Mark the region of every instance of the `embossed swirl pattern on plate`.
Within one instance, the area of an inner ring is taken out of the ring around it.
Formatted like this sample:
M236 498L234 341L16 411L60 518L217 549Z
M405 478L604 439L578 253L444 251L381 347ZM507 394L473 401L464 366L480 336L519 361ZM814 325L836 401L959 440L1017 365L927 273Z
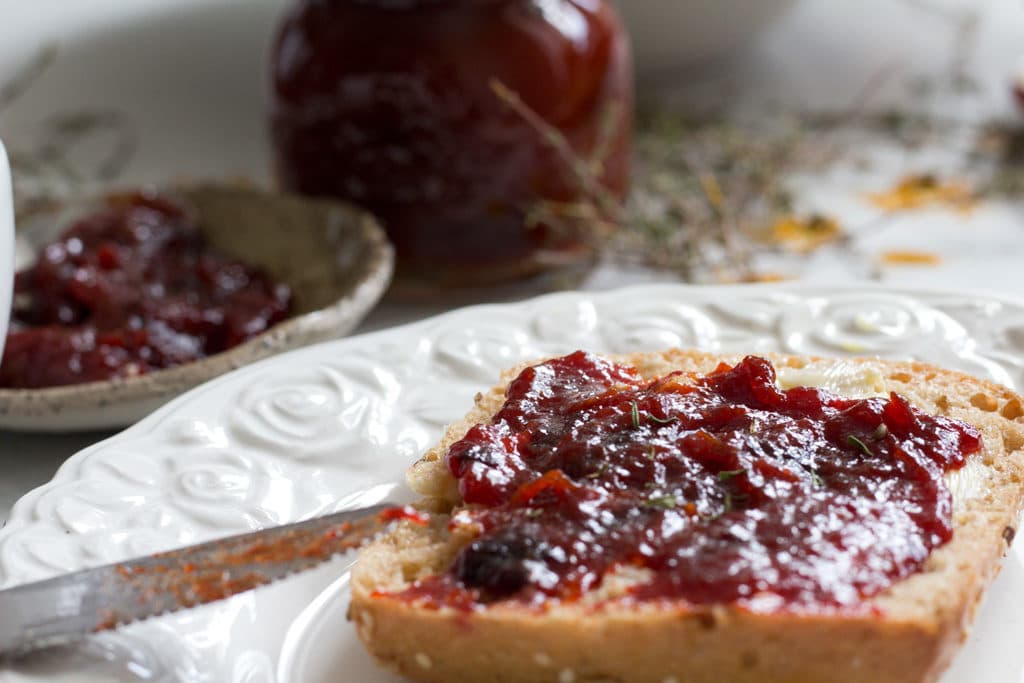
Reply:
M728 351L764 351L918 358L985 376L1017 387L1024 385L1024 304L1006 300L984 299L957 294L838 290L807 292L785 287L707 288L652 286L600 294L568 293L500 307L466 309L424 323L299 351L230 375L190 393L120 435L73 457L53 481L23 498L0 534L0 584L19 582L251 528L295 520L330 508L340 500L358 500L359 492L396 479L411 460L469 407L474 393L494 383L502 369L532 358L584 348L605 352L627 352L681 345ZM239 680L259 680L267 663L253 654L248 660L218 665Z
M185 645L178 639L154 632L146 639L139 638L135 633L104 633L81 646L62 648L30 657L19 665L19 672L40 680L67 679L60 675L70 671L87 671L95 674L96 680L107 681L130 680L151 683L173 683L186 680L195 683L204 683L212 680L195 661Z
M1019 353L1024 337L1024 305L951 294L918 294L841 290L810 295L783 288L707 289L681 287L638 288L599 295L561 294L519 304L457 312L428 323L304 351L238 374L182 401L168 418L157 416L73 459L65 474L20 505L8 529L0 533L0 580L42 575L228 532L286 521L323 507L331 492L303 485L309 472L372 473L382 451L395 451L408 460L435 438L444 424L462 415L476 391L493 383L502 369L528 359L579 348L623 352L679 345L712 349L917 357L1020 386L1024 369ZM315 506L298 503L313 498Z

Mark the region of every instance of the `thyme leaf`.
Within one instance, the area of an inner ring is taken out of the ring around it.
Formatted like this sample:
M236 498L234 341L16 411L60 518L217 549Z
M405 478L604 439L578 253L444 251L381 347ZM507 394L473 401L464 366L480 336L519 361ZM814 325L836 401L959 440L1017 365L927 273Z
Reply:
M657 496L646 499L642 504L644 508L667 509L673 509L677 507L678 502L674 495L664 495L662 496Z
M741 475L746 473L746 470L742 468L734 470L724 470L719 472L717 476L720 482L724 482L728 481L733 478Z
M677 416L671 416L667 418L660 418L652 414L648 413L648 417L653 421L660 424L669 424L680 421L680 418Z
M848 445L859 450L865 455L873 457L874 455L873 451L860 439L853 435L848 435L847 440Z
M634 400L631 404L631 413L633 428L638 430L640 426L640 417L638 403Z
M746 494L734 494L728 490L725 495L723 514L733 510L736 502L741 502L749 499L750 496Z

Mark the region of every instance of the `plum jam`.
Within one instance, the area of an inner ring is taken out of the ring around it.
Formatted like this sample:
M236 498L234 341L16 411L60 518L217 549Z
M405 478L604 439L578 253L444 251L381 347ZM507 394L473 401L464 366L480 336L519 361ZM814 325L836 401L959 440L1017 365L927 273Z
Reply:
M102 209L77 221L56 240L43 248L36 263L16 274L13 316L0 369L0 387L37 388L127 377L186 363L236 346L287 317L291 306L291 291L254 268L216 252L207 245L192 214L168 199L139 195L111 197Z
M505 404L489 423L475 426L449 450L446 462L469 506L458 514L460 523L475 524L480 534L460 552L448 572L413 585L403 597L437 607L483 604L503 600L540 604L549 599L572 600L599 586L609 573L624 566L646 571L627 596L636 600L675 599L693 604L730 603L804 609L850 607L922 568L931 551L952 539L952 498L943 476L982 448L981 434L965 423L921 412L895 393L886 398L846 399L815 388L779 389L772 364L754 356L701 377L675 373L651 381L641 379L634 369L579 352L526 369L509 387Z
M278 177L283 187L305 194L344 198L370 209L382 222L396 248L399 289L450 289L513 280L592 259L592 245L571 221L531 221L538 207L551 202L569 211L584 195L577 168L590 165L592 178L615 198L625 196L628 181L633 107L633 77L628 38L615 10L607 0L296 0L282 23L271 62L271 127ZM498 95L496 84L508 90L529 115ZM559 150L551 138L558 137L564 144Z

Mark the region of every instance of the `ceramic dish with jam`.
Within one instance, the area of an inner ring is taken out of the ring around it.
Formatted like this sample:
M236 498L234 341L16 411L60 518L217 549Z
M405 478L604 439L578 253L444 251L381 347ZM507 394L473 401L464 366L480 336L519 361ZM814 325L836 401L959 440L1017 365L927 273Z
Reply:
M213 312L230 319L241 309L249 307L251 316L214 331L227 337L208 350L173 355L204 335L201 331L164 345L171 353L149 366L129 357L118 367L57 368L60 348L52 351L46 379L75 378L75 370L84 381L40 387L0 388L0 429L60 431L116 427L133 422L176 395L215 376L282 351L342 336L354 328L385 291L392 272L392 250L374 218L344 203L312 200L236 186L198 185L173 188L151 201L192 212L198 231L210 251L179 258L192 264L216 253L214 265L197 274L172 272L167 276L177 280L228 279L234 272L241 281L229 284L240 291ZM53 211L33 214L18 227L21 251L35 252L53 242L56 233L118 200L113 194L92 200L65 203ZM41 357L43 342L75 345L58 336L60 325L49 325L19 341L30 346L19 356L13 343L9 347L6 362ZM110 346L123 355L136 343L123 337L141 334L174 334L161 319L156 330L116 328ZM204 310L166 311L189 297L146 302L162 317L199 318ZM71 354L70 363L117 366L118 359L92 354ZM115 268L117 247L105 250L101 243L97 269ZM32 380L33 368L4 368L13 379ZM124 292L109 292L116 279L90 284L107 290L106 299L125 299ZM153 356L158 343L140 343L142 355ZM81 250L81 240L73 237L58 244L60 250L71 244ZM169 269L166 262L145 265L151 270ZM103 299L90 312L113 304ZM135 230L150 231L148 225L136 225ZM144 251L148 246L144 241L136 251ZM127 258L142 258L134 251ZM60 319L61 310L50 317Z

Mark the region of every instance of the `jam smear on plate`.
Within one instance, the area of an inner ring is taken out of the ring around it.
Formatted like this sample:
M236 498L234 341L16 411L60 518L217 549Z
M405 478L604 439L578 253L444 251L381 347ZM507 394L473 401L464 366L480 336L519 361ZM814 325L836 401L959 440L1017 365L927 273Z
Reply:
M0 387L39 388L132 376L197 360L240 344L287 317L292 305L290 290L249 265L216 252L207 245L190 211L165 198L138 194L112 196L102 209L77 221L56 240L43 248L36 263L16 275L14 311L0 370Z
M527 368L508 386L506 403L490 422L475 426L448 451L446 462L468 506L457 514L452 524L476 524L480 534L460 552L447 573L415 583L402 597L436 607L474 605L503 600L542 604L551 599L571 601L600 586L610 571L635 567L644 578L631 588L627 597L638 600L680 599L691 604L732 603L770 609L849 608L922 568L931 551L952 539L952 497L943 477L983 447L979 432L961 421L925 414L894 393L885 398L847 399L816 388L779 389L773 366L764 358L748 357L733 367L723 365L705 377L676 372L653 380L642 379L635 369L580 352Z

